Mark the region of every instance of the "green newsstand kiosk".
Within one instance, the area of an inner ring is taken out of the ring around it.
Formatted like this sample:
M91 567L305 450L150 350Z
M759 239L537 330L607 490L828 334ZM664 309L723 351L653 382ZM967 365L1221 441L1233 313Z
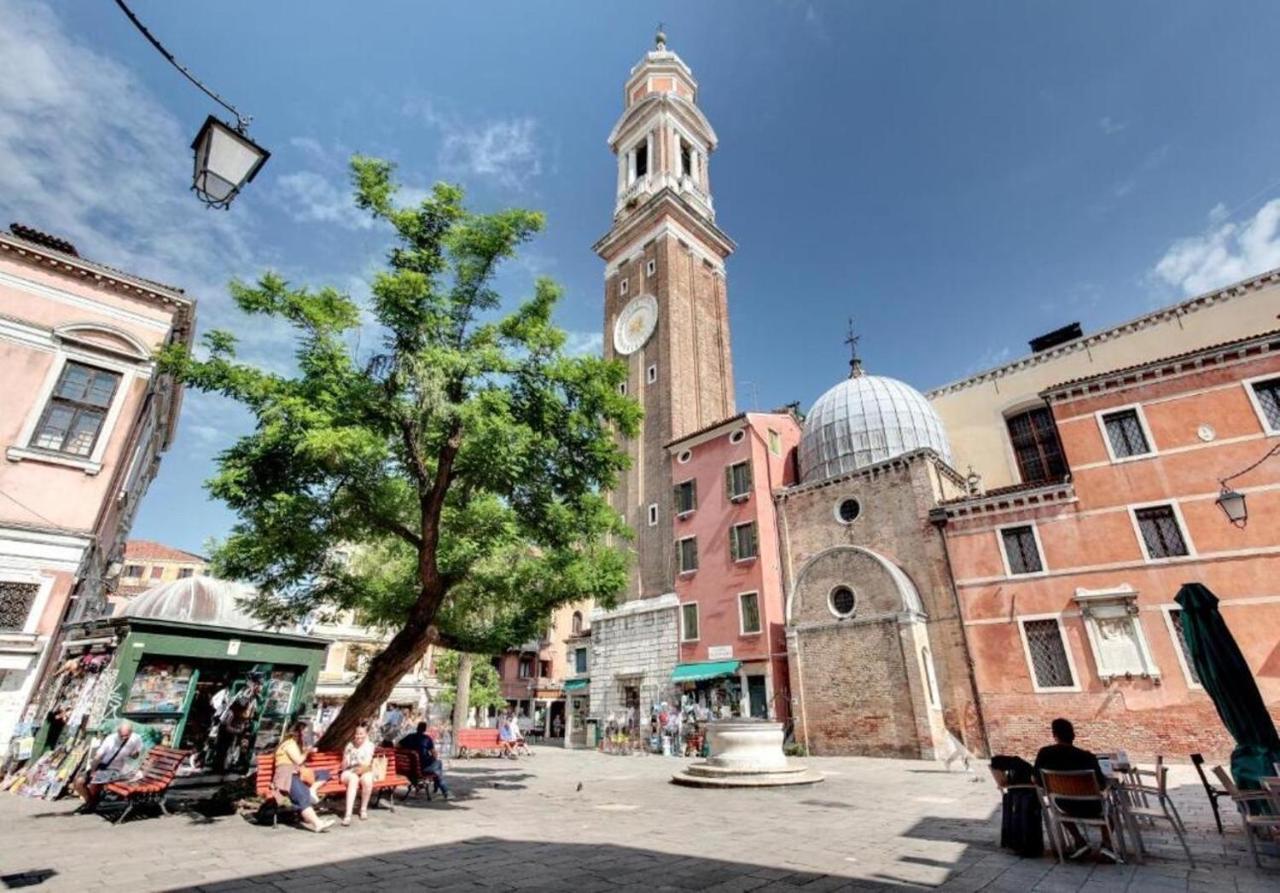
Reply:
M115 680L99 727L104 733L119 719L129 719L153 742L195 751L198 766L211 773L246 772L253 754L274 747L290 720L311 711L314 692L328 641L296 632L267 630L241 607L241 601L253 595L252 587L215 578L195 576L163 584L134 597L110 623L116 643L113 665Z

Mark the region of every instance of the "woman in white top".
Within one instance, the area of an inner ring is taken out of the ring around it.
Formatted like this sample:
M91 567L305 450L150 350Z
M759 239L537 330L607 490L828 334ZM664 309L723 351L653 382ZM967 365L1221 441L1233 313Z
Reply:
M375 754L375 745L369 737L367 724L361 723L354 732L352 741L347 744L344 750L340 780L346 784L346 810L342 823L345 827L350 825L357 792L362 796L359 816L362 820L367 819L368 806L373 788L372 764Z

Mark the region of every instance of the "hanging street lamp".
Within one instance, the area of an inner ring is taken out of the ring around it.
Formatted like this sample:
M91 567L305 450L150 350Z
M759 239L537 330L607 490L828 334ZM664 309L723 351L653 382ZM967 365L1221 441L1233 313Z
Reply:
M170 53L141 23L123 0L114 1L139 31L165 58L199 89L235 116L235 124L231 125L209 115L192 143L194 162L192 189L200 200L211 208L228 209L231 202L244 186L254 178L270 156L269 152L248 137L247 129L251 119L203 84Z
M1223 511L1229 521L1232 525L1242 529L1247 526L1248 516L1248 511L1245 494L1237 491L1229 486L1229 482L1246 474L1259 466L1269 458L1280 453L1280 444L1277 444L1255 462L1241 471L1221 479L1220 484L1221 488L1220 493L1215 502Z

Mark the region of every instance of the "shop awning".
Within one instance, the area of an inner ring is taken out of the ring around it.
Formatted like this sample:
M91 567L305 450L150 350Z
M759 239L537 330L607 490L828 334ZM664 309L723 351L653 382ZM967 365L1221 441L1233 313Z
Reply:
M589 682L588 678L569 679L564 683L563 690L569 692L581 690L588 688Z
M724 660L678 664L675 668L672 678L673 682L693 682L727 676L736 675L741 665L741 660Z

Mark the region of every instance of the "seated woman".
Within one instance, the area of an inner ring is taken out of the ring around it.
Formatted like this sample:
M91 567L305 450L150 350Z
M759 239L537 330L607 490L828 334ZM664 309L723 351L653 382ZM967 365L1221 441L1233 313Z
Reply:
M373 788L372 764L375 754L375 746L369 735L367 723L361 723L355 728L352 741L348 742L344 750L340 779L347 785L346 808L342 823L344 827L350 824L358 791L361 797L359 816L361 820L367 819L368 807Z
M299 720L291 726L276 751L273 787L278 793L287 796L299 813L303 826L316 833L327 831L333 824L333 820L321 821L315 812L314 803L318 801L316 790L329 776L329 772L323 770L316 772L313 783L309 786L303 776L303 766L311 748L304 748L303 741L307 723Z

